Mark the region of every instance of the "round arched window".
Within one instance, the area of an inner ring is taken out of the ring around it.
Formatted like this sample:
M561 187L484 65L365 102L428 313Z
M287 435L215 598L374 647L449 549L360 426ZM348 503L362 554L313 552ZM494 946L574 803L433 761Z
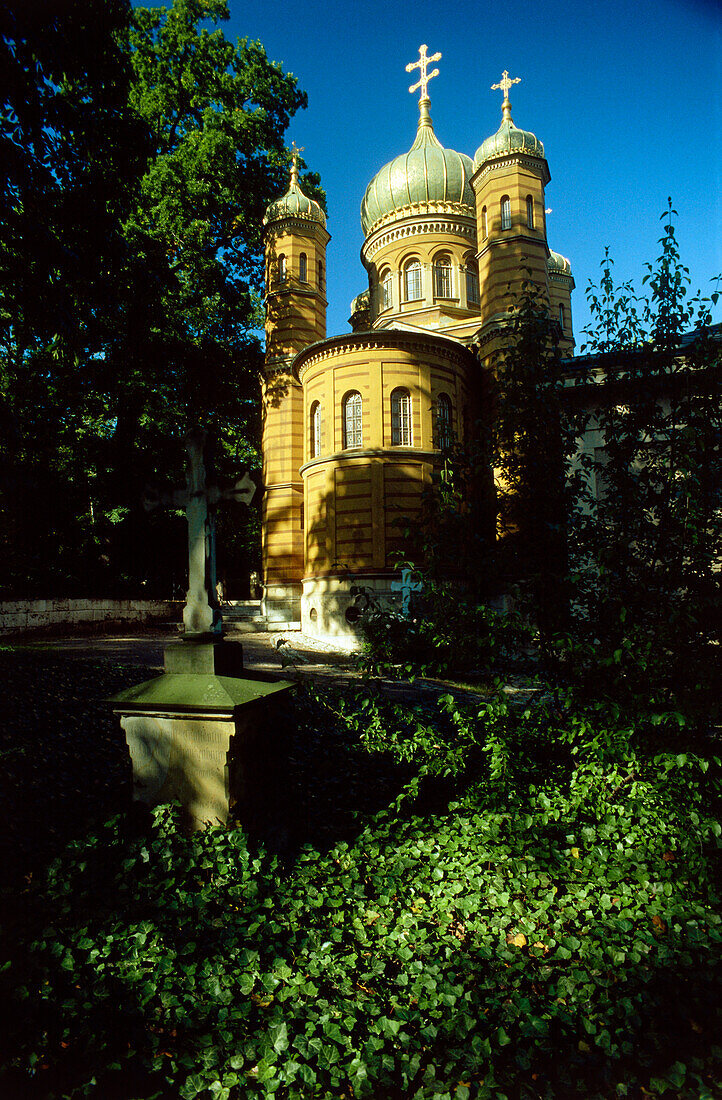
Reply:
M434 291L435 297L448 299L452 297L452 270L451 259L448 255L444 255L437 258L434 263Z
M412 446L412 433L411 396L409 390L404 388L396 388L391 395L391 443L395 446Z
M384 310L391 308L393 304L393 274L390 269L386 269L381 274L380 280L381 290L381 309Z
M449 450L453 441L452 420L452 407L450 398L446 393L441 393L437 395L436 408L436 423L437 445L443 451Z
M321 406L319 401L314 401L311 406L310 415L310 457L314 458L319 456L321 452Z
M362 428L362 401L361 394L357 391L352 391L345 396L342 407L343 423L343 443L344 449L362 448L363 437Z
M422 296L421 263L416 259L407 262L404 268L404 296L406 301L419 300Z
M466 285L467 305L471 306L478 305L480 300L479 291L479 282L478 265L471 255L466 258L465 269Z

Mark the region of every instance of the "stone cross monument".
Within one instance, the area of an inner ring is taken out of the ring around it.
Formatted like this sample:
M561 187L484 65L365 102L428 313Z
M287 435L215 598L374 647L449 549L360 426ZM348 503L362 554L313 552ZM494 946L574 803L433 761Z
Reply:
M220 500L232 500L249 505L254 495L256 486L247 473L231 489L222 490L214 483L207 467L207 432L197 428L186 436L187 466L186 487L169 494L146 494L145 506L148 510L161 504L185 508L188 530L189 583L183 615L184 631L187 638L219 637L222 633L222 621L216 593L216 553L215 514Z
M145 508L164 504L185 509L188 526L189 583L184 612L184 636L165 646L163 674L123 691L111 700L124 732L132 764L134 800L149 807L165 802L180 802L187 828L198 829L210 822L226 823L234 813L252 817L254 804L262 805L281 722L273 702L294 688L288 681L271 682L243 674L242 646L224 638L215 588L215 515L220 499L250 503L256 487L247 474L227 491L213 484L206 453L206 433L197 429L186 438L187 462L186 487L169 494L146 492Z

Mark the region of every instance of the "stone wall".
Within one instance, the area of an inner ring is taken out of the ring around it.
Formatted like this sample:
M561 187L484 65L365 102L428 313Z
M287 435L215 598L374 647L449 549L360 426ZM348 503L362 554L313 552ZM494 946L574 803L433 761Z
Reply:
M0 602L0 635L4 634L69 625L95 623L128 623L181 621L183 602L155 600L52 599L46 600Z

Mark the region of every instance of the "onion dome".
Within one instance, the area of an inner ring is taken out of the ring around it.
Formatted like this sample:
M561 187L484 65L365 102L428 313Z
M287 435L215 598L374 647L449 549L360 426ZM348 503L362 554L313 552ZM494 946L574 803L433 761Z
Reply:
M351 303L351 315L349 318L349 322L354 332L366 330L370 328L370 294L368 288L356 296Z
M350 308L352 314L368 309L370 304L370 294L368 289L365 289L352 300Z
M558 253L550 250L550 255L547 261L547 268L549 272L553 274L570 276L572 275L570 261Z
M515 125L511 117L511 104L507 95L502 104L503 118L498 131L486 139L477 150L474 157L474 168L478 168L485 162L493 158L505 156L514 153L522 153L542 159L544 158L544 145L533 133L519 129Z
M361 223L365 236L379 225L407 215L429 212L455 212L471 217L475 217L475 200L469 181L473 172L473 163L467 155L443 147L435 136L429 110L430 100L426 96L419 101L420 117L416 138L410 150L384 165L369 183L361 205Z
M263 221L264 226L287 217L293 217L318 223L326 228L326 217L320 205L315 201L306 196L299 185L296 152L294 151L292 163L289 189L282 197L272 202L267 208Z

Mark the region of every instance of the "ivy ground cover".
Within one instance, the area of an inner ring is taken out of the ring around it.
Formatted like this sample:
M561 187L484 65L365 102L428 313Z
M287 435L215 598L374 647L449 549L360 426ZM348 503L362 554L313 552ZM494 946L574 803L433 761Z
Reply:
M400 708L365 695L323 698L303 693L295 703L285 794L254 832L213 829L189 839L180 833L173 809L162 808L141 828L125 812L71 840L59 858L22 879L4 942L10 947L2 974L6 1013L0 1094L9 1097L352 1098L716 1097L722 1080L720 1043L719 760L701 744L679 752L659 715L649 729L627 728L618 714L587 713L547 700L516 713L499 700L463 710L448 695L432 706Z

